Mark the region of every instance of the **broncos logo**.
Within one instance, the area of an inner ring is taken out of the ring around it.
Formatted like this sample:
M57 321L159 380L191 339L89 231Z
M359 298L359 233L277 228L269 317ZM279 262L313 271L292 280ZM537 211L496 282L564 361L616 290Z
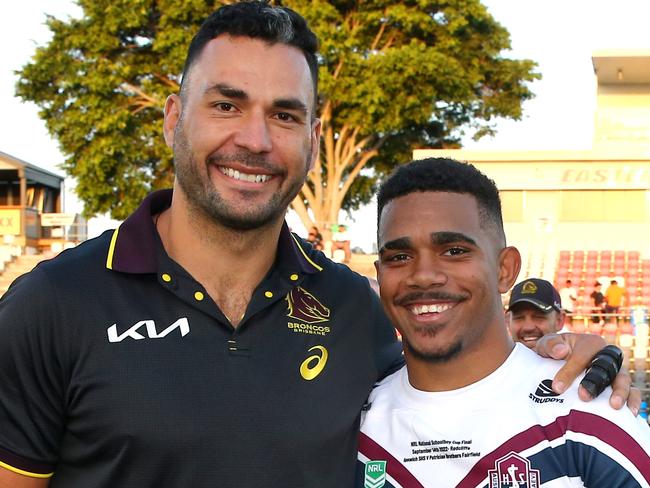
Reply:
M287 294L286 299L288 303L288 311L287 316L308 324L312 324L329 321L330 309L323 305L311 294L301 287L297 287Z

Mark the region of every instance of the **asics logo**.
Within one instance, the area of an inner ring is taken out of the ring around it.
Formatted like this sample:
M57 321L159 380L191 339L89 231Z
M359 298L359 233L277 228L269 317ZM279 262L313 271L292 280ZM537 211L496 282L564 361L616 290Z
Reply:
M303 379L310 381L316 378L324 369L328 359L328 352L325 347L318 345L309 349L308 353L315 350L319 352L310 356L301 363L300 369L300 373Z
M107 328L108 341L112 343L120 342L128 338L135 340L140 340L148 338L153 339L158 339L166 336L176 329L179 329L182 338L190 332L189 321L184 317L177 320L159 333L158 334L154 320L143 320L138 322L128 329L120 334L118 334L117 323Z

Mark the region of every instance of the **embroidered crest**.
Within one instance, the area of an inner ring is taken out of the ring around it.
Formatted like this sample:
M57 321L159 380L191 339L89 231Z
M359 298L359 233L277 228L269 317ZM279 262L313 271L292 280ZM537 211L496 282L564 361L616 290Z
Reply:
M531 469L529 460L520 456L514 452L510 452L495 462L495 469L489 470L488 473L489 488L540 488L540 474L539 470Z
M288 309L287 316L294 319L307 324L314 324L328 321L330 316L330 309L323 304L311 294L301 287L296 287L288 293L286 298L288 305Z
M525 283L524 282L522 289L522 294L535 294L537 291L537 286L534 282L530 281L529 281Z

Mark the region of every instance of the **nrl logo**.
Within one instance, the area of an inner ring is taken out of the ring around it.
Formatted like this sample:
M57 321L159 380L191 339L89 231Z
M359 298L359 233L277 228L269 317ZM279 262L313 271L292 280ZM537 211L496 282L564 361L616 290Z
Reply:
M520 456L514 452L510 452L495 462L495 469L488 470L488 474L489 488L540 488L540 472L531 468L529 460Z
M364 484L364 488L380 488L385 485L386 477L386 461L368 461L365 467Z
M329 308L320 303L314 296L301 287L296 287L288 293L286 299L288 303L288 311L287 316L294 319L307 324L314 324L328 321L330 314Z

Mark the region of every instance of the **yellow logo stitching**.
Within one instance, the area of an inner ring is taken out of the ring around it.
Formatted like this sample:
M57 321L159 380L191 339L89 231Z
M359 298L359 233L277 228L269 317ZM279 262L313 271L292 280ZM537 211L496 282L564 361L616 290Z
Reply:
M318 350L322 354L314 354L310 356L301 363L300 370L300 374L305 380L310 381L316 378L324 369L328 359L328 352L325 347L318 345L310 348L308 351Z
M534 282L529 281L525 283L524 284L522 288L522 294L533 294L537 292L537 287Z

